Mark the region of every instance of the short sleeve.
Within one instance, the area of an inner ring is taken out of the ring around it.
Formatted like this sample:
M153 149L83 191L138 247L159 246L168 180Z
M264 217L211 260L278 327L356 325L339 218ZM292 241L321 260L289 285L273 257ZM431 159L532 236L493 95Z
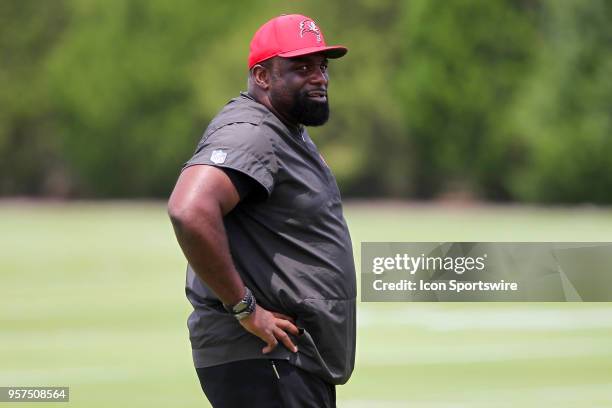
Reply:
M259 190L263 190L263 187L253 180L251 177L247 176L243 173L227 168L220 168L228 177L236 189L238 193L241 201L249 196L255 189Z
M199 143L192 158L184 165L183 169L193 165L199 165L204 164L237 171L248 176L264 189L268 195L273 191L277 169L277 163L272 144L268 136L262 130L260 126L249 123L235 123L225 126L209 134L205 134Z

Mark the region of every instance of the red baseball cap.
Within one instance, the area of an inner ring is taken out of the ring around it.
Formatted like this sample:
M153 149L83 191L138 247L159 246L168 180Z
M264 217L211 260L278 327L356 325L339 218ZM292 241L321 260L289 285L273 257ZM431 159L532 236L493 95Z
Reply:
M279 16L268 21L259 28L251 41L248 62L249 69L260 62L276 56L287 58L316 53L323 53L329 58L339 58L345 55L349 49L343 46L327 46L321 31L312 19L306 16L297 14Z

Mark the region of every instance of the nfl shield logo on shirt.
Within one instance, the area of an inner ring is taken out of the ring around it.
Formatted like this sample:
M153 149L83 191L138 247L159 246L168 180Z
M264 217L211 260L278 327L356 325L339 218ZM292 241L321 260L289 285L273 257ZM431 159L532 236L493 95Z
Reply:
M227 154L225 151L221 150L214 150L211 155L211 161L216 164L221 164L225 161Z

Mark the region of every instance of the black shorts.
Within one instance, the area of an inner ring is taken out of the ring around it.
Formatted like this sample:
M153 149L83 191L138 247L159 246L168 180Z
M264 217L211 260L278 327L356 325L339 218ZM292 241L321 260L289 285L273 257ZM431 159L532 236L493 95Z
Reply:
M203 391L214 408L239 408L243 407L254 408L336 408L335 386L324 381L318 377L290 364L284 360L254 359L234 362L211 367L196 369Z

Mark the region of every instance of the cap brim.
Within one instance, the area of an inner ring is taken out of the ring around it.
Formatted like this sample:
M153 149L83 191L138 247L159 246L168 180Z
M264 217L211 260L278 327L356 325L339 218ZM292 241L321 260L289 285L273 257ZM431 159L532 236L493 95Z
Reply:
M324 47L310 47L278 54L278 56L285 58L297 57L300 56L321 53L327 57L333 59L343 57L348 51L347 47L341 46L328 46Z

